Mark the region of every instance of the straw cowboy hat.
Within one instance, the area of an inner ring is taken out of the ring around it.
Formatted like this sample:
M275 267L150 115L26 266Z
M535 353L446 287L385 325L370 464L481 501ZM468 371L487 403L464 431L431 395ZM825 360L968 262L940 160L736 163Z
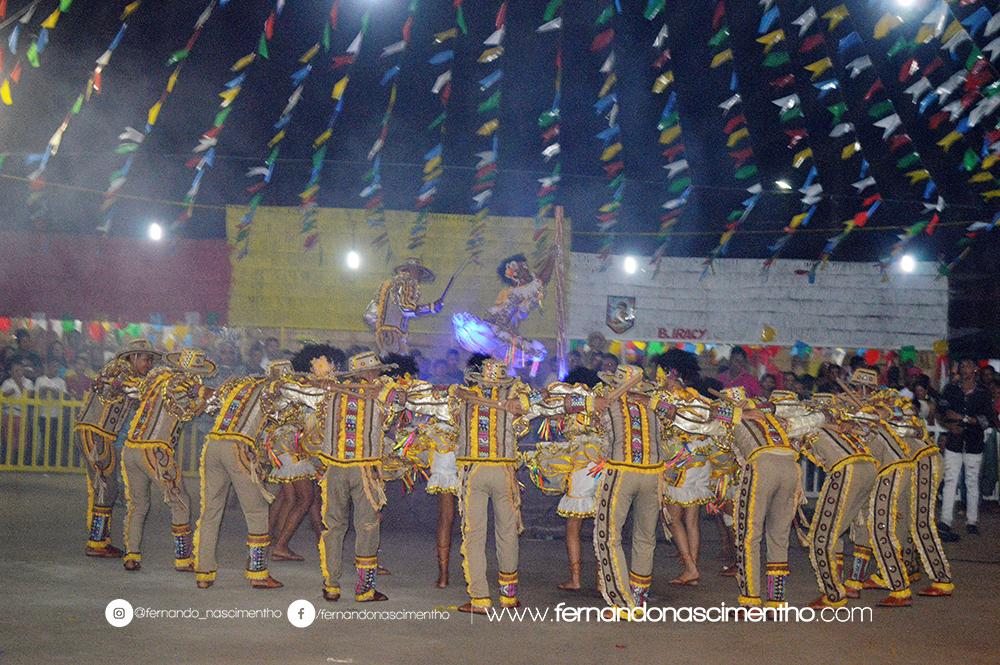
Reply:
M497 386L509 385L515 381L515 377L509 376L506 364L499 360L493 359L487 359L483 361L480 371L471 370L465 371L465 376L466 380L482 385Z
M129 342L125 349L121 351L116 355L116 359L126 359L133 355L144 354L150 354L156 359L161 358L163 354L155 349L149 341L145 339L137 339Z
M772 403L796 403L800 401L798 396L795 392L787 390L773 390L769 398Z
M398 273L404 271L409 271L415 273L419 282L424 283L428 283L433 282L436 278L435 273L425 266L423 264L421 259L416 257L410 257L394 268L394 273Z
M854 370L849 380L850 385L866 387L874 390L878 388L880 384L878 373L875 370L867 368L859 368Z
M633 380L635 376L643 374L643 370L639 366L624 364L619 365L614 373L608 372L597 372L598 377L605 383L612 386L617 386Z
M191 374L207 376L213 375L217 369L216 364L207 358L204 351L198 349L186 348L181 351L165 354L164 358L167 363L175 368Z
M348 370L336 373L335 376L350 376L358 374L362 372L372 370L380 371L397 368L397 364L389 364L383 363L375 353L370 351L366 351L355 355L350 358L348 362Z
M266 366L266 374L269 379L279 379L292 374L294 371L290 360L276 360L269 362Z

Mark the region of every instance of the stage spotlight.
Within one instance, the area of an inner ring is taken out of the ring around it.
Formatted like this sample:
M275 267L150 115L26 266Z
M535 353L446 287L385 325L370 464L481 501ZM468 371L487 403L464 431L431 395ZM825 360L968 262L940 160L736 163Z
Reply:
M623 267L624 271L628 274L633 274L637 272L638 268L638 262L636 258L632 256L625 256L623 263Z
M149 224L147 232L149 239L154 241L158 241L162 240L164 232L162 225L156 222L154 222Z
M774 184L780 189L783 190L790 191L793 187L785 180L776 180Z
M895 0L895 4L900 7L905 8L909 8L914 5L916 0Z
M347 253L346 258L346 263L348 268L352 270L356 270L360 268L361 262L361 258L360 254L356 251L352 249Z
M915 271L916 267L916 260L913 256L909 254L905 254L900 258L899 265L902 272L907 273L911 273Z

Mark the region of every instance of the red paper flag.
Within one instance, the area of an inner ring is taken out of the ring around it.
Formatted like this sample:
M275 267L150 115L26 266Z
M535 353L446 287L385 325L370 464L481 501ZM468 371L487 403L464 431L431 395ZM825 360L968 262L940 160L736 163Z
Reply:
M942 111L933 115L930 119L928 123L930 128L936 130L941 123L948 119L949 115L948 111Z
M6 18L7 8L7 0L0 0L0 19Z
M771 86L777 89L782 89L789 86L795 84L796 78L794 74L787 74L769 82Z
M720 0L717 4L714 11L712 21L712 28L713 32L718 31L725 16L725 4Z
M929 64L924 67L924 76L929 78L935 71L943 65L943 60L939 57L935 57Z
M868 216L867 211L861 211L856 213L853 220L856 227L862 228L866 225L868 220Z
M335 28L337 27L339 11L339 4L340 0L335 0L331 8L329 18L331 27Z
M495 24L495 29L499 30L505 23L506 16L507 10L507 2L503 2L501 5L496 17Z
M677 156L685 151L685 147L683 143L679 143L681 144L674 145L667 148L662 152L662 156L666 157L668 161L673 161Z
M863 201L863 205L866 207L869 207L877 201L882 199L881 194L877 193L870 196Z
M661 69L666 63L670 61L671 57L671 53L669 49L665 49L657 59L651 66L656 69Z
M863 97L866 102L872 101L871 100L877 92L884 90L884 86L880 78L877 78Z
M939 214L935 213L932 218L925 230L925 232L929 237L935 232L936 228L940 221Z
M915 59L911 57L904 62L900 68L898 79L901 82L905 82L910 78L919 70L919 65Z
M901 134L895 134L887 140L891 152L893 153L903 146L909 145L912 141L908 134L903 133Z
M808 131L803 128L798 129L785 130L785 133L789 138L788 148L791 149L804 139L808 138Z
M824 36L820 33L811 35L803 40L798 51L801 53L808 53L824 43Z
M614 37L614 28L610 28L595 36L590 47L591 52L597 52L603 50L609 46Z
M624 167L624 163L621 159L617 161L603 167L608 177L613 177L619 173Z
M404 24L402 31L402 37L404 42L409 43L410 39L411 31L413 23L413 15L409 16Z
M275 20L275 14L272 12L269 16L265 22L264 27L264 33L267 40L269 41L272 39L273 35Z
M724 132L728 135L734 131L741 125L746 125L746 118L744 114L739 115L735 116L728 121L724 128Z
M11 70L10 78L13 83L18 84L20 79L22 69L21 66L21 62L17 61L12 71Z

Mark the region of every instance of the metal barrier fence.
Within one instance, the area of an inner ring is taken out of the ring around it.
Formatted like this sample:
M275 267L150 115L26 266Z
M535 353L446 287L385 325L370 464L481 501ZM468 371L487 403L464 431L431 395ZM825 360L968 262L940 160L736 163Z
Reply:
M0 471L10 471L66 473L82 473L84 469L82 459L72 432L78 410L84 403L79 400L55 399L28 397L11 398L0 396ZM185 476L196 476L203 437L210 427L212 418L203 416L183 426L175 453ZM817 497L825 475L820 469L803 457L802 462L804 491L808 499ZM944 431L939 425L928 428L936 442ZM1000 494L996 485L991 495L981 497L986 500L996 500ZM987 430L987 441L997 443L992 430Z
M83 401L71 399L46 399L24 396L15 398L0 396L0 471L60 473L84 473L84 463L72 429ZM184 425L175 451L184 476L197 476L201 442L211 423L211 417L203 417Z

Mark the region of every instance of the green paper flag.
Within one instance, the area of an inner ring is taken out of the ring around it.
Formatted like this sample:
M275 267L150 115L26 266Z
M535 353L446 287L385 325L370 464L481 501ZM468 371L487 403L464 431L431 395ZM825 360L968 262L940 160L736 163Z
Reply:
M716 48L719 47L727 41L730 35L728 26L724 26L716 33L712 37L708 42L709 46Z
M261 202L263 198L263 192L259 192L253 196L249 202L248 205L250 208L255 210Z
M980 89L981 94L985 97L991 97L997 94L1000 90L1000 80L995 82Z
M599 15L596 20L595 25L599 26L603 26L609 23L613 15L613 7L609 4Z
M801 118L805 118L800 106L796 106L783 112L780 115L780 122L783 124Z
M324 144L321 148L314 153L312 160L312 164L314 169L319 168L323 161L325 157L327 150L327 144Z
M431 130L442 124L445 120L447 116L447 112L443 112L437 116L428 127L428 130Z
M325 52L329 52L331 40L331 28L328 22L325 26L321 42Z
M0 170L2 170L4 164L7 157L7 155L5 154L0 154Z
M456 13L456 23L464 36L468 34L468 28L466 24L464 14L461 6L459 6Z
M919 155L915 152L911 152L898 160L895 167L899 170L904 170L910 167L919 161Z
M63 332L69 332L75 330L75 324L73 320L67 320L61 320L61 327Z
M75 115L79 113L82 107L84 101L84 97L81 93L77 98L70 112Z
M139 149L139 144L135 143L125 143L118 146L115 150L115 154L126 154L135 152Z
M887 52L887 56L891 59L904 50L905 50L911 47L903 37L899 37L892 46Z
M965 63L965 67L967 70L971 70L975 64L982 56L982 51L976 46L974 44L967 58Z
M554 18L556 14L563 4L563 0L550 0L546 7L543 19L546 22L550 21Z
M756 165L746 165L737 170L735 176L737 180L743 180L747 179L756 175L758 170Z
M213 123L214 127L221 127L225 122L233 107L231 106L221 110L216 116Z
M847 104L841 101L840 103L830 106L826 109L832 114L833 118L831 124L834 125L840 124L842 117L847 111Z
M662 131L667 128L671 127L675 125L679 122L679 114L676 110L668 116L660 121L657 126L659 131Z
M61 13L67 13L72 5L73 0L60 0L60 9Z
M893 112L893 104L891 100L887 99L870 107L868 113L869 117L880 119Z
M664 8L665 4L665 0L656 0L648 3L644 11L644 16L647 20L651 20L657 16Z
M620 174L610 181L607 185L609 189L617 189L624 181L624 173L618 173Z
M731 211L727 217L727 221L732 222L738 219L743 216L745 211L742 207L738 209L735 209Z
M189 56L189 50L183 49L175 52L169 57L167 62L167 66L173 65L185 59Z
M980 161L977 154L972 149L967 149L963 156L962 162L962 166L967 172L971 172L979 165Z
M41 65L40 64L37 52L37 42L33 41L29 47L27 51L26 56L28 60L32 67L37 68Z
M265 59L269 59L269 51L266 36L263 32L261 34L258 47L258 54Z
M479 105L477 110L481 114L497 109L499 105L501 97L500 91L499 90Z
M900 362L915 362L917 358L917 353L915 347L911 346L905 346L900 349L899 358Z
M787 51L776 51L768 54L763 63L765 67L772 68L777 68L789 64L790 60L790 57Z
M559 109L553 110L549 109L542 113L539 118L539 128L547 128L559 120Z
M672 181L668 187L669 193L676 194L684 190L693 183L691 177L683 177Z

